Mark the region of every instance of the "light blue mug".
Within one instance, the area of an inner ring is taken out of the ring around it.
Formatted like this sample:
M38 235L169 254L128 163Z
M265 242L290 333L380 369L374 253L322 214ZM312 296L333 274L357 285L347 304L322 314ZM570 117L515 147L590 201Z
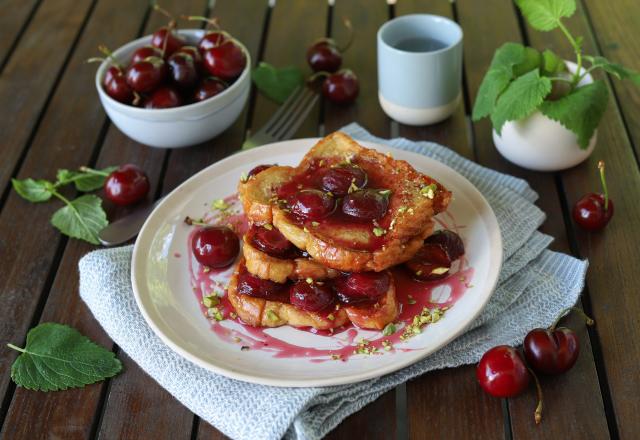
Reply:
M377 42L379 97L380 104L387 115L401 123L409 125L426 125L444 120L454 112L461 99L462 61L462 48L463 32L459 25L447 18L428 14L415 14L398 17L384 24L378 31Z

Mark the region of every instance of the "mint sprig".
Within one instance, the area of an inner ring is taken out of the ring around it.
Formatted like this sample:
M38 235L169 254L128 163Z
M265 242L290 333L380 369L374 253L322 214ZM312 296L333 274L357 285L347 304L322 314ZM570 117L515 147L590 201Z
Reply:
M538 110L576 134L579 146L585 150L604 113L608 100L608 90L603 80L596 80L592 84L581 86L583 78L593 70L600 69L619 79L628 79L640 86L640 73L612 62L601 56L591 56L583 54L582 47L583 38L573 36L562 20L572 16L576 9L575 0L515 0L524 17L533 28L544 32L558 29L564 34L575 53L577 69L574 73L567 72L565 62L548 48L541 53L535 49L515 43L507 43L497 49L489 68L479 88L472 115L474 121L490 116L494 128L499 134L506 121L520 120Z
M65 325L54 323L42 323L28 332L26 346L21 348L12 344L6 344L11 348L21 353L11 367L11 378L17 385L32 390L45 391L55 391L81 387L115 376L121 371L122 365L112 352L96 344L73 328Z
M20 196L29 201L35 203L45 202L54 197L63 202L65 206L56 211L51 219L51 223L64 234L74 238L81 239L93 244L99 244L98 233L108 225L106 214L102 207L102 200L94 195L84 195L74 200L70 200L58 192L62 187L73 184L77 190L84 192L92 191L102 187L109 174L118 167L110 167L100 170L94 170L83 166L79 171L71 171L64 169L58 171L55 182L41 179L37 180L29 178L21 180L12 179L12 186Z

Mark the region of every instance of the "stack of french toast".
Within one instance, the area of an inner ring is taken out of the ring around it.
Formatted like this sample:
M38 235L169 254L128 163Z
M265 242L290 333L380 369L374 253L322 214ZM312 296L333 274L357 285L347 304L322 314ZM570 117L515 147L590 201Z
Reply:
M336 132L319 141L304 157L297 167L265 165L253 169L239 184L239 196L250 226L243 238L243 254L229 284L227 295L238 316L247 324L263 327L291 326L330 330L351 323L365 329L382 329L397 318L400 308L391 267L407 263L414 273L443 270L436 265L422 264L414 259L434 229L434 216L447 208L452 194L434 179L417 171L408 163L375 150L363 147L342 132Z

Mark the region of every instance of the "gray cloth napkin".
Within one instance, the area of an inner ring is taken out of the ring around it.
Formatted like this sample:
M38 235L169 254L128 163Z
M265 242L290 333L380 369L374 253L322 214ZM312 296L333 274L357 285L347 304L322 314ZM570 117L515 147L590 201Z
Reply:
M355 138L424 154L450 166L471 181L489 201L498 219L504 243L504 262L498 286L486 308L465 334L432 355L398 372L356 384L318 388L281 388L250 384L220 376L190 363L164 345L148 326L137 308L130 283L130 266L132 246L94 251L80 260L80 294L97 320L116 343L145 371L189 409L227 435L235 439L320 439L346 418L397 385L432 370L475 363L487 349L499 344L520 344L529 329L549 325L561 310L574 305L583 287L587 263L563 254L545 250L552 238L536 231L546 216L533 203L538 196L525 181L479 166L444 147L430 142L415 142L400 138L389 140L375 138L355 123L341 130Z

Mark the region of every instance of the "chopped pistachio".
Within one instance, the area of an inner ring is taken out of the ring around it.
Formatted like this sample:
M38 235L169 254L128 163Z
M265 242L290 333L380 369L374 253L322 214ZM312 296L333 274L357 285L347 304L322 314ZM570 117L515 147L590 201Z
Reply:
M392 154L391 152L387 152L385 153L387 157L392 158L393 158Z
M389 336L392 334L396 332L396 327L394 323L390 323L386 325L382 332L384 336Z
M336 320L335 319L335 315L332 313L328 315L327 314L327 319L331 320L332 321Z
M273 226L269 223L266 223L262 226L266 229L270 231L273 230Z
M211 307L213 308L209 308L210 315L217 321L222 321L224 318L221 311L216 307Z
M434 268L431 272L431 274L440 275L441 275L448 272L449 270L449 268L445 267L436 267L438 268Z
M309 284L313 284L313 279L309 277L308 277L304 280Z
M271 321L276 321L280 319L278 315L272 310L268 310L267 313L267 318Z
M391 190L387 189L383 189L385 190L381 190L377 191L380 192L378 193L384 196L389 195L391 194Z
M378 237L380 237L386 234L387 231L385 229L378 227L374 227L373 230L374 235Z
M304 228L303 226L303 231L308 233L309 231L306 226Z
M236 336L233 339L234 342L238 343L242 341L241 338L240 338Z
M435 193L437 189L437 185L434 183L432 183L420 189L420 194L430 199L432 199L435 197Z
M230 207L230 205L226 203L223 199L216 199L218 200L214 200L213 205L212 203L213 208L223 211L224 211Z
M402 214L406 212L407 211L407 207L405 206L400 206L397 211L398 211L399 214Z
M203 297L203 305L208 308L211 308L218 305L220 301L218 296L214 294L207 296Z
M411 296L413 295L408 295L408 304L412 305L417 303L416 302L415 299Z
M230 316L232 319L237 319L238 315L234 312L232 312L231 311Z
M241 182L243 182L243 183L248 181L248 177L249 178L247 173L245 172L243 172L240 177Z
M332 354L331 357L332 360L339 360L341 357L341 355L337 354Z
M317 227L321 224L320 223L316 221L312 221L311 224L313 227Z
M211 269L209 268L211 267L205 266L204 265L203 272L204 273L209 273Z
M331 197L334 197L334 195L331 191L327 191L326 194Z
M417 276L421 276L423 272L422 270L419 270L415 272L416 277Z
M359 188L355 183L355 180L352 180L350 186L348 190L349 195L350 194L360 189Z
M414 211L413 208L409 208L408 207L407 212L409 215L414 215Z
M397 219L395 218L393 218L390 223L389 228L389 230L393 230L393 229L395 226Z

